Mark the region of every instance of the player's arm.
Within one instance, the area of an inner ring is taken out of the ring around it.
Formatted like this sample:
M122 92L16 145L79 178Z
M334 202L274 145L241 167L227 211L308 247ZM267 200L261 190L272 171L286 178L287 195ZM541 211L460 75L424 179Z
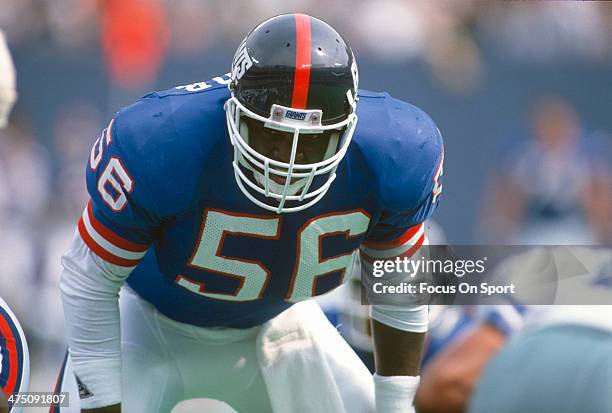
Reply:
M391 297L388 303L373 303L371 309L372 327L374 342L376 373L380 376L419 376L425 334L428 323L428 307L424 305L410 304L403 300L395 303ZM420 254L428 242L426 237L423 222L411 227L395 240L383 243L366 243L360 248L362 273L363 280L369 280L373 273L372 263L377 260L394 260L398 258L409 258L416 254ZM406 273L386 273L380 280L392 283L405 281ZM368 285L367 290L371 289Z
M419 383L420 363L422 355L425 333L405 331L386 325L376 320L372 320L375 353L376 373L374 378L375 382L377 411L381 413L386 412L392 412L411 411L411 405Z
M120 320L118 300L120 289L127 277L145 255L157 226L143 178L137 175L137 164L129 159L119 143L122 131L116 118L103 132L94 144L87 167L87 186L91 198L82 214L68 250L63 254L60 287L63 305L69 351L74 372L83 386L87 388L87 397L81 400L81 408L87 412L119 412L121 399L121 359Z
M119 291L131 269L115 267L97 256L85 242L82 235L77 232L73 237L70 248L63 256L60 286L64 312L67 339L74 373L93 396L80 400L84 412L120 412L121 386L120 321L118 301ZM117 405L116 407L102 410L96 408Z
M419 374L424 338L428 324L428 307L418 300L418 296L385 296L383 302L374 291L374 285L378 280L374 273L374 266L379 261L403 259L413 256L417 252L421 255L427 253L422 246L427 244L424 222L435 210L441 193L444 155L443 141L439 130L427 114L412 107L407 108L396 102L394 116L407 116L392 133L406 136L403 140L390 139L398 144L387 150L401 152L401 156L396 158L390 155L390 163L384 163L381 171L374 171L377 180L376 195L378 210L367 237L360 248L362 279L371 305L376 367L374 378L377 413L403 413L413 411L413 401L420 378ZM411 275L396 268L384 274L384 281L396 285L406 281ZM397 109L404 108L405 112Z
M387 304L373 304L371 310L376 372L374 376L377 413L395 413L411 411L413 399L419 382L420 366L428 320L428 309L426 305ZM426 242L422 223L411 228L402 236L399 244L378 249L371 243L361 247L362 279L368 279L372 274L372 263L376 256L380 259L393 259L397 257L410 256ZM385 277L391 278L395 274L386 274Z
M503 345L505 338L501 332L491 325L482 324L445 350L431 362L423 374L415 399L415 408L418 413L463 413L466 409L469 398L484 368L490 359Z
M418 376L420 373L421 355L422 355L425 333L405 331L389 326L376 320L372 320L375 351L376 372L383 376Z
M479 321L477 327L439 353L430 363L423 373L422 379L415 398L415 405L418 413L459 413L465 411L470 397L487 363L504 344L508 336L522 328L524 315L527 310L525 305L509 305L480 306L475 316Z
M580 198L582 202L588 220L591 226L592 231L596 234L597 240L603 244L612 241L612 220L608 217L612 216L612 184L612 175L609 166L603 165L599 162L593 162L593 172L586 184L583 190L583 194Z

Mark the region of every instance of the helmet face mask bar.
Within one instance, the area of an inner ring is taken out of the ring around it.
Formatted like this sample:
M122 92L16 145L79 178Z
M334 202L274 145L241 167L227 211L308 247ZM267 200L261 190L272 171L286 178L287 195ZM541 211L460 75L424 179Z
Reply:
M232 79L229 85L231 96L224 105L229 136L234 149L233 170L238 187L249 200L266 210L278 213L297 212L315 205L327 192L336 177L336 170L347 151L357 124L356 108L357 94L357 67L351 50L334 29L321 21L306 15L281 15L268 20L249 33L238 49L232 67ZM291 148L285 159L274 158L255 149L254 142L270 132L288 140L283 145ZM309 156L304 164L297 161L298 154L306 159L300 145L302 140L304 146L314 134L324 136L328 141L320 141L324 146L316 161Z

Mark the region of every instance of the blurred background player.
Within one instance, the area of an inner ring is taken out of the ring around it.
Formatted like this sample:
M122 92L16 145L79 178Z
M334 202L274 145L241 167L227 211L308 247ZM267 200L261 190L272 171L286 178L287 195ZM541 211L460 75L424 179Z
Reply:
M519 297L512 297L512 304L455 307L462 315L454 323L450 317L448 331L454 331L454 337L439 347L425 369L415 402L418 413L449 413L497 411L512 412L529 410L546 411L608 411L612 406L612 401L602 389L611 386L609 349L612 326L612 305L523 305ZM501 263L496 271L507 280L527 274L536 279L549 280L552 272L557 276L578 264L585 272L564 280L571 285L572 292L585 298L597 299L596 303L612 302L612 250L607 248L571 247L546 250L535 247ZM560 331L547 332L549 327L564 326ZM585 355L592 344L595 353ZM595 367L599 361L603 363L601 367ZM557 364L562 371L554 369Z
M13 401L6 398L12 395L27 392L29 387L30 362L28 348L24 333L17 319L4 300L0 297L0 412L19 413L23 411L23 407L13 407Z
M527 411L570 413L578 412L595 413L609 411L612 407L612 351L612 307L590 306L572 308L568 306L550 310L548 314L527 317L523 330L510 340L487 364L471 396L467 413L486 413L490 412L509 413Z
M15 76L14 68L10 53L6 44L4 33L0 29L0 128L5 127L13 105L16 99ZM5 394L0 390L0 413L8 412L8 405Z
M20 412L23 408L11 408L12 404L7 401L7 395L27 391L29 378L29 358L27 344L24 334L15 316L4 300L0 299L0 412ZM4 34L0 29L0 130L7 125L9 116L17 97L15 70Z
M490 185L489 203L485 211L484 231L487 239L509 243L551 245L565 244L569 245L603 243L611 239L612 200L611 195L612 182L610 144L602 141L600 136L586 131L573 107L566 101L557 97L545 97L538 101L531 112L530 140L517 140L508 150L498 174Z

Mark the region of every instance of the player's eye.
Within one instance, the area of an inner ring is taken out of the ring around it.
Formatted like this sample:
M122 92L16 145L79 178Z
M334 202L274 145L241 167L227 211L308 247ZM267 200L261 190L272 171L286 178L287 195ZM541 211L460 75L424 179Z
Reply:
M278 137L272 134L268 133L262 133L261 136L263 141L269 143L274 142Z
M304 134L300 136L300 140L305 143L308 144L314 144L322 142L323 140L328 138L329 135L324 133L320 133L316 134Z

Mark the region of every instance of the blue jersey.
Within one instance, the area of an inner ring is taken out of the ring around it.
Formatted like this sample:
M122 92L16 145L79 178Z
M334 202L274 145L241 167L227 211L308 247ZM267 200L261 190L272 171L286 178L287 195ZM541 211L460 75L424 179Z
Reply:
M357 115L359 119L349 150L337 170L337 178L320 202L303 211L279 215L260 208L247 199L236 185L232 166L233 150L227 131L223 105L229 96L226 76L209 81L150 94L119 112L94 144L87 167L87 185L91 199L79 223L79 231L86 244L99 256L115 266L135 267L127 280L128 285L166 316L179 321L205 327L220 326L244 328L263 323L298 301L328 292L341 284L351 261L351 253L365 242L374 247L383 247L404 237L431 214L436 207L441 185L443 146L440 134L432 120L420 109L382 93L360 91Z

